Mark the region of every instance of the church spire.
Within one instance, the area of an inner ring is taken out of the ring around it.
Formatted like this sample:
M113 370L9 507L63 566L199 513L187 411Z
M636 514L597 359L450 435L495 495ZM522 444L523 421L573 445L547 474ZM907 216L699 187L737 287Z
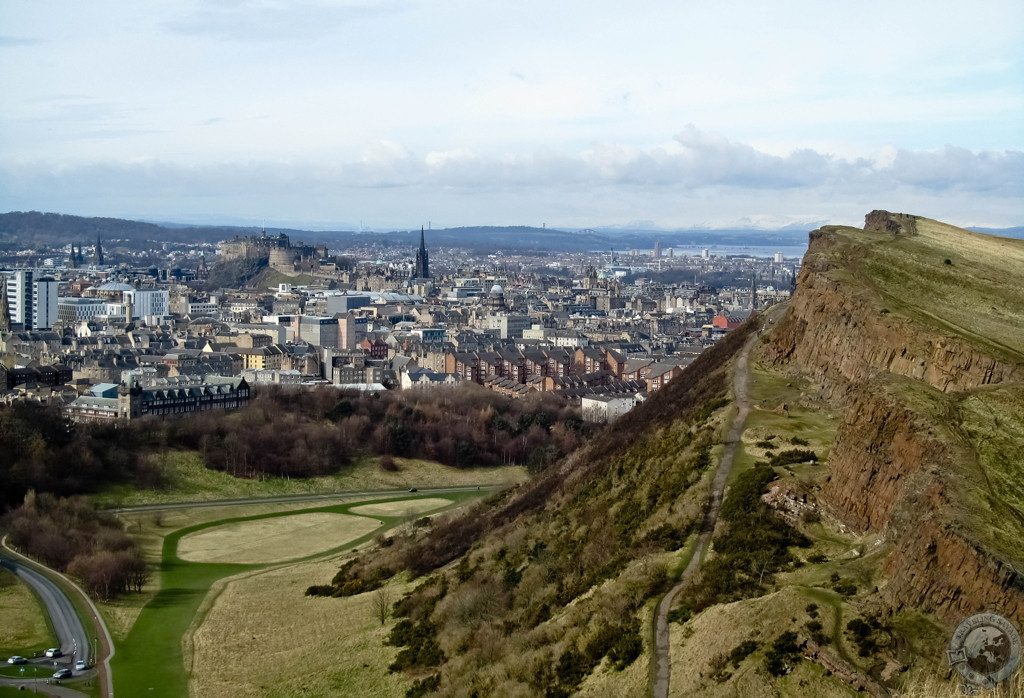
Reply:
M104 262L104 258L100 236L98 234L97 238L95 250L95 261L97 266L102 266Z
M419 249L416 254L415 263L413 271L413 278L427 279L430 278L429 265L429 256L425 244L425 228L421 224L421 237Z

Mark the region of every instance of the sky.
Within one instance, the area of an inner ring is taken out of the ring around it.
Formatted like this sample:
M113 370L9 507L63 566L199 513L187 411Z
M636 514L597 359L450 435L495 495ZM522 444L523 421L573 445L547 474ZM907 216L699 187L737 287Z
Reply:
M1024 224L1024 4L1020 0L964 2L739 2L407 0L215 0L167 2L0 0L0 210L37 210L185 222L260 223L314 228L491 225L714 227L857 223L873 208L912 212L957 224L1000 227Z

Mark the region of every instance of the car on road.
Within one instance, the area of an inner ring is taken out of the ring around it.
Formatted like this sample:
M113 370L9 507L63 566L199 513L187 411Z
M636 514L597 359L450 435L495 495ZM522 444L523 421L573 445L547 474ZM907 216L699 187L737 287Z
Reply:
M88 662L84 660L79 660L75 662L74 669L77 671L83 671L90 668Z
M418 492L418 488L414 487L410 488L409 488L408 492L415 493L413 492Z
M44 651L44 656L48 658L56 658L62 656L61 648L49 648Z
M28 660L24 657L15 655L8 658L7 661L8 664L17 665L22 665L27 664Z
M63 668L53 673L52 677L55 679L65 679L72 678L73 674L72 669Z

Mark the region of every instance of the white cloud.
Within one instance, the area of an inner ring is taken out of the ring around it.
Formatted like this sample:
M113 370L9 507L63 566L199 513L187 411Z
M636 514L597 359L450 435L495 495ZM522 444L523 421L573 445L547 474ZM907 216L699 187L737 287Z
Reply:
M187 166L155 160L64 165L37 162L3 167L0 172L0 207L28 208L40 200L57 202L45 208L62 209L72 202L127 201L143 208L158 201L173 216L175 202L206 201L207 210L227 215L241 200L275 215L275 209L318 209L320 218L342 216L354 206L413 212L443 199L449 218L458 223L502 222L493 216L502 209L519 216L532 210L540 217L546 209L567 224L597 224L654 216L664 225L688 225L710 222L835 220L867 208L888 207L906 210L914 206L952 213L961 222L1010 225L1024 220L1024 153L1017 151L974 151L950 146L936 150L884 149L874 157L844 158L805 147L780 156L689 125L670 141L647 147L606 144L575 152L539 151L489 155L461 147L418 154L398 143L383 141L366 148L359 158L330 164L262 161Z

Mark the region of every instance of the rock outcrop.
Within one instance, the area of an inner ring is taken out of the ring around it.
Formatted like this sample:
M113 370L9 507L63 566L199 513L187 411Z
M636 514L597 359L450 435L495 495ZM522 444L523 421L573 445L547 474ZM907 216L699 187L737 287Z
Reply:
M788 312L772 333L763 355L778 366L797 372L818 384L843 415L829 462L829 477L822 490L822 499L840 521L858 531L884 531L893 548L883 567L889 580L882 593L893 608L923 608L952 623L977 610L997 609L1024 625L1024 576L1011 563L977 543L970 533L950 522L953 494L944 475L957 467L953 459L971 456L952 419L934 412L943 408L938 398L930 399L922 384L948 394L996 383L1024 381L1024 366L994 358L966 339L884 313L869 286L838 282L833 271L845 264L851 251L835 227L811 232L811 242ZM915 217L875 210L866 217L865 230L896 236L917 235Z
M913 235L917 234L916 217L908 214L900 213L893 213L882 210L874 210L866 215L865 220L864 230L872 232L883 232L893 235Z

